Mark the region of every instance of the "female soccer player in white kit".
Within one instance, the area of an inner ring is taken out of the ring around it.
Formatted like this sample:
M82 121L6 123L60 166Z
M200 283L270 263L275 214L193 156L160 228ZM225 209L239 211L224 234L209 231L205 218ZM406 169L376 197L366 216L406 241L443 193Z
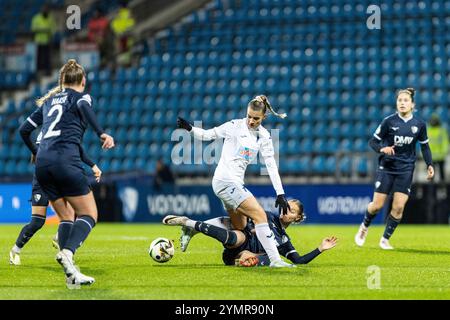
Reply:
M270 178L277 195L275 207L279 207L280 213L286 214L289 205L285 196L274 155L274 149L270 134L260 123L267 117L266 112L268 110L277 117L285 118L287 114L279 114L274 111L266 96L259 95L249 102L247 109L247 118L232 120L212 129L206 130L192 126L188 121L178 117L177 123L178 127L185 129L192 133L195 139L207 141L224 137L224 143L220 160L214 174L212 185L214 192L221 200L230 217L234 228L241 230L245 228L247 221L247 217L253 220L255 224L256 235L270 258L270 267L294 267L294 265L284 262L279 255L273 234L268 225L266 215L264 210L253 195L244 185L244 177L247 166L256 158L259 151L264 159Z

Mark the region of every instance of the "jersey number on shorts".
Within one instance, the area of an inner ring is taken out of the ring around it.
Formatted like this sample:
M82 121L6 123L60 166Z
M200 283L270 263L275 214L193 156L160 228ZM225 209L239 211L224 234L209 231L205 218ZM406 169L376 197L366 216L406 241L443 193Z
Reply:
M49 111L47 116L50 117L56 110L57 114L55 120L51 123L48 130L44 136L44 139L52 137L58 136L61 134L61 130L53 130L58 123L61 119L63 113L63 109L62 105L58 104L53 106L52 107Z

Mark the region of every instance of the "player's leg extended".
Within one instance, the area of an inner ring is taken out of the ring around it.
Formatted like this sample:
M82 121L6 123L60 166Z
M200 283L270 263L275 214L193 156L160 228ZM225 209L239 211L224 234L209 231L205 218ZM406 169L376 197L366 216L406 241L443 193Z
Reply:
M389 240L402 218L404 209L409 197L406 193L396 192L394 194L391 212L390 213L387 219L385 230L383 236L380 241L380 247L384 249L393 249L393 247L389 244Z
M20 258L20 254L21 250L25 245L33 236L38 230L40 230L45 223L46 217L46 212L47 206L32 206L32 213L30 222L22 228L16 241L13 247L10 252L10 264L15 265L20 265L21 263Z
M197 231L202 233L207 236L214 238L219 241L225 246L229 248L234 248L242 244L245 240L245 235L241 231L235 230L230 230L215 226L206 222L192 220L184 216L168 215L162 219L163 224L175 226L185 226L196 230Z
M271 231L267 221L267 217L265 212L254 196L250 196L242 202L236 210L239 213L252 219L255 225L255 229L256 235L259 241L263 247L269 258L271 262L271 266L282 267L293 266L293 265L285 263L281 258L276 245L275 238L272 231Z
M373 219L376 215L383 207L387 198L388 194L378 192L374 192L373 199L369 204L363 221L359 228L358 232L355 236L355 243L359 246L363 246L367 237L368 229Z

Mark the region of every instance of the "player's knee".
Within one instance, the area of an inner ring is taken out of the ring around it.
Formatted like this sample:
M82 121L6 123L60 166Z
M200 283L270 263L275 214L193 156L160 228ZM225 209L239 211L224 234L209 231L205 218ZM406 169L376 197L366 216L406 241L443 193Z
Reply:
M232 247L236 245L238 239L236 233L232 231L228 232L228 237L224 245L228 247Z
M383 207L384 204L375 202L371 202L369 208L369 212L372 214L378 213Z
M393 206L391 210L391 215L396 219L401 219L403 214L404 208L404 206L394 205Z

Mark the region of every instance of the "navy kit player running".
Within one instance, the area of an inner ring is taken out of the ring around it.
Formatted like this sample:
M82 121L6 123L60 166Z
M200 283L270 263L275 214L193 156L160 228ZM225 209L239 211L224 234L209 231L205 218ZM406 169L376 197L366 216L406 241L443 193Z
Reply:
M80 153L80 147L81 141L88 124L90 124L103 143L102 147L106 149L114 147L114 140L98 124L93 110L91 96L83 93L86 82L84 69L71 58L60 70L59 86L37 101L41 106L34 112L41 115L42 121L42 138L36 157L36 178L61 220L68 215L67 201L74 210L77 219L73 224L69 237L56 258L63 268L66 275L66 283L69 288L80 285L92 284L95 280L82 274L73 264L73 255L77 249L85 240L96 223L97 219L97 207L86 176L83 169Z
M177 126L192 133L195 139L206 141L224 138L224 142L220 159L215 171L212 182L212 186L215 193L221 200L225 209L228 213L235 229L243 230L247 223L247 217L254 221L256 234L271 259L271 267L295 267L283 261L278 252L264 210L244 184L245 171L249 163L256 159L258 152L262 155L271 180L277 195L275 206L286 213L289 205L285 197L283 188L274 156L274 149L269 131L262 126L262 122L267 116L266 112L269 111L277 117L286 118L286 114L279 114L274 111L266 96L260 95L251 100L247 105L247 118L232 120L212 129L206 130L192 126L188 121L178 117Z
M31 201L32 210L31 221L22 228L16 241L14 246L10 251L10 264L17 265L21 264L20 254L22 249L30 240L34 235L38 231L42 228L46 221L47 209L49 203L47 195L43 191L38 182L34 173L33 175ZM35 157L39 143L42 138L42 134L39 134L35 145L31 139L31 133L39 126L36 124L42 122L42 117L35 119L30 117L20 126L19 130L21 137L32 153L32 163L35 163ZM68 203L68 216L63 218L60 222L57 234L53 240L54 246L57 248L63 247L70 233L74 218L74 211ZM86 154L80 144L80 152L81 160L91 167L97 182L99 182L102 172L98 167ZM34 113L35 117L40 115Z
M416 159L416 142L420 143L423 157L427 165L427 179L431 180L434 175L434 171L431 152L428 143L426 122L413 115L415 89L409 88L397 92L397 112L385 118L377 129L369 143L372 149L380 154L373 199L369 204L364 220L355 236L355 241L358 246L363 246L372 220L385 204L388 194L393 193L392 209L387 219L387 224L383 235L380 240L379 244L382 249L393 249L389 242L389 240L400 221L407 201L409 197Z
M223 244L224 248L222 257L224 264L228 265L253 266L257 265L262 266L268 266L270 261L264 249L255 234L255 226L253 221L249 221L244 230L230 230L227 221L228 217L217 218L202 222L192 220L186 217L182 217L173 215L169 215L163 219L163 223L167 225L177 225L195 230L195 233L202 233L219 241ZM337 243L337 238L333 236L328 238L323 239L322 243L314 250L302 256L300 256L292 244L286 230L292 223L301 223L305 218L303 210L303 205L298 199L293 199L289 201L290 208L286 214L276 214L271 212L267 212L267 219L270 227L273 233L279 254L290 260L293 264L306 264L318 256L323 251L333 248Z

